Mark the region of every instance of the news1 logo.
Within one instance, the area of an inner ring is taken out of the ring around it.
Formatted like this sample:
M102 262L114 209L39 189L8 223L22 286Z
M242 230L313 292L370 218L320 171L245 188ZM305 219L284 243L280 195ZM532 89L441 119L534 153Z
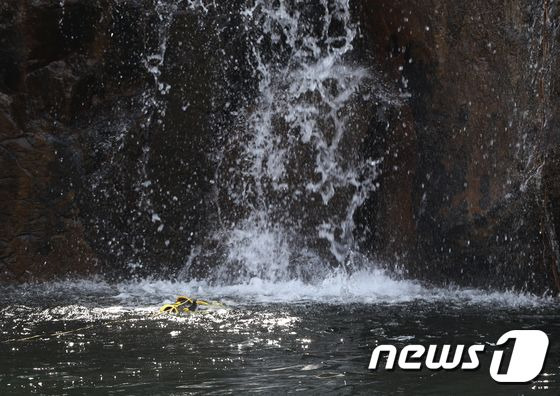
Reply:
M514 345L508 362L503 350L496 350L493 354L489 371L492 378L498 383L523 383L531 381L539 375L543 368L549 344L548 336L540 330L513 330L503 334L498 340L495 346L500 347L512 342ZM478 354L484 352L485 345L476 344L468 347L466 356L464 359L465 345L456 345L452 358L450 355L452 345L441 345L441 352L439 345L429 345L426 352L426 347L422 345L406 345L398 354L395 345L379 345L373 350L368 369L377 370L381 354L387 354L385 370L393 370L396 362L401 370L421 370L423 363L419 360L425 355L425 367L431 370L452 370L456 369L467 370L477 369L480 365ZM439 351L439 358L435 358Z

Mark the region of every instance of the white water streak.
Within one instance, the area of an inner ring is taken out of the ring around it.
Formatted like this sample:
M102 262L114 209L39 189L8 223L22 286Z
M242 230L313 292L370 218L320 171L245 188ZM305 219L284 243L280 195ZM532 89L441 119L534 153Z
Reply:
M325 256L302 244L302 234L308 239L327 240L331 254L342 265L347 261L354 246L354 213L375 189L378 163L358 156L355 148L357 137L366 133L355 125L355 105L367 106L372 77L367 69L348 63L357 27L351 22L349 0L323 0L313 6L312 14L306 7L312 7L304 2L258 0L241 12L247 25L259 33L252 43L251 56L259 93L254 104L244 111L242 125L231 139L231 145L240 147L236 170L244 182L228 186L228 193L237 204L248 209L244 218L239 219L233 227L218 230L219 238L226 239L228 261L237 268L241 265L240 274L274 280L286 279L293 271L295 257L303 255L308 259L315 255L314 262L328 262L317 257ZM291 209L303 208L303 217L296 218ZM325 214L314 214L316 206L326 208Z

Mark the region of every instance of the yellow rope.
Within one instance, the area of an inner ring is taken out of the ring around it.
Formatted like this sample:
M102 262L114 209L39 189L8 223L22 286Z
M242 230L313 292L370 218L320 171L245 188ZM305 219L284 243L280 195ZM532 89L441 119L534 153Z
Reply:
M65 331L59 331L52 333L42 334L21 338L17 338L5 340L1 341L0 343L5 343L26 341L39 339L42 338L46 338L57 337L78 332L83 330L87 330L103 324L108 325L112 325L120 322L125 323L128 319L116 319L114 320L110 320L103 323L97 323L71 330ZM159 315L156 312L153 316Z
M180 312L189 313L195 312L186 307L182 308L185 304L189 303L191 304L196 303L196 305L201 305L211 307L223 307L222 303L216 301L194 300L188 297L184 296L178 296L174 304L166 304L161 307L159 311L160 313L179 314ZM180 311L181 307L183 311Z
M188 297L183 296L179 296L174 304L165 304L160 308L159 313L154 313L157 315L173 313L174 314L179 314L179 308L186 304L188 302L192 304L194 301L198 305L202 305L212 307L224 307L222 303L216 301L194 300ZM58 332L11 339L0 341L0 343L20 342L34 340L42 338L46 338L57 337L78 332L84 330L90 329L100 324L94 324L67 331L58 331ZM190 311L189 308L183 308L182 312L189 313L206 313L206 311ZM126 321L122 319L117 319L104 324L113 324Z

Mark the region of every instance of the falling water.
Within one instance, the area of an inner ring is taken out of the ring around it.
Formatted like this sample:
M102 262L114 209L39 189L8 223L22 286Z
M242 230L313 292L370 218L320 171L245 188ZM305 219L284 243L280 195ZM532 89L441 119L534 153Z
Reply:
M174 22L182 0L147 0L142 22L147 27L143 30L138 29L143 35L138 51L138 73L143 77L134 83L140 86L140 93L129 106L115 105L116 119L108 121L108 132L102 127L94 131L94 150L104 153L106 162L92 173L89 182L94 204L101 205L108 202L116 216L126 209L126 231L114 229L113 224L118 224L114 217L109 220L101 218L95 219L97 233L96 239L105 242L111 255L121 260L127 271L133 274L144 267L142 252L149 250L149 235L162 230L164 226L160 216L161 208L154 200L158 187L149 166L153 141L156 134L165 132L166 126L164 121L169 103L169 94L171 87L162 76L167 65L168 45ZM121 174L124 167L128 170L126 178L120 185L114 176ZM109 33L110 38L121 34L117 25ZM119 205L114 203L125 197ZM113 5L118 10L120 5Z
M558 30L558 22L551 16L555 14L556 4L546 2L541 5L534 5L535 10L533 19L529 21L525 29L526 39L528 43L526 65L526 73L532 92L535 92L538 99L533 106L516 102L517 98L513 95L513 115L510 121L509 128L515 127L518 132L518 138L514 152L522 170L521 175L520 189L524 194L528 189L530 184L535 182L540 183L545 159L539 154L542 150L543 141L527 131L536 128L547 131L554 113L551 98L553 83L553 69L555 49L555 40L551 40ZM530 113L534 117L529 117Z
M237 280L255 277L271 280L320 276L335 266L345 270L355 264L354 213L375 189L378 161L364 156L359 150L368 128L368 120L359 117L377 100L383 100L375 90L373 72L359 65L353 57L353 42L357 34L357 25L352 22L349 0L322 1L312 5L303 2L258 0L241 11L245 24L251 31L249 62L254 79L258 82L258 96L238 115L216 175L219 219L213 238L222 247L222 259L225 263L217 273L218 277Z
M59 6L61 10L60 14L59 23L59 28L62 30L65 14L65 0L59 0Z
M169 93L171 86L161 80L162 69L164 65L170 28L173 22L180 0L157 0L154 5L157 29L155 49L147 49L142 63L152 79L152 85L145 90L142 96L142 112L144 116L143 128L148 135L153 122L164 127L163 121L166 111L166 102L163 98ZM138 162L138 176L137 190L140 196L138 204L140 216L147 214L154 224L162 221L153 207L150 196L152 189L152 183L149 179L146 167L149 159L150 150L147 138L142 149L142 154Z

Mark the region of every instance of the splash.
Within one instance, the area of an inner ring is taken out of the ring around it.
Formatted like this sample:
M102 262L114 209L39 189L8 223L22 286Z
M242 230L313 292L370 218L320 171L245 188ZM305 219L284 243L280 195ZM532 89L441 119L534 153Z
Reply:
M102 317L118 317L126 313L153 314L164 303L170 302L178 295L191 295L199 298L218 299L233 308L255 304L274 304L278 303L303 304L310 302L336 305L345 304L365 304L382 305L419 302L427 305L442 303L447 307L484 306L494 309L503 308L533 308L555 307L558 301L554 298L510 291L501 292L449 287L441 288L427 287L414 280L399 279L379 269L357 271L350 275L342 271L333 271L322 279L315 282L307 282L298 279L275 281L253 278L246 282L226 285L215 285L205 281L169 281L150 279L117 283L111 283L101 279L60 281L35 284L11 285L6 287L1 300L6 309L0 310L3 314L16 313L28 306L53 306L34 312L38 315L48 315L61 319L70 314L75 316Z

